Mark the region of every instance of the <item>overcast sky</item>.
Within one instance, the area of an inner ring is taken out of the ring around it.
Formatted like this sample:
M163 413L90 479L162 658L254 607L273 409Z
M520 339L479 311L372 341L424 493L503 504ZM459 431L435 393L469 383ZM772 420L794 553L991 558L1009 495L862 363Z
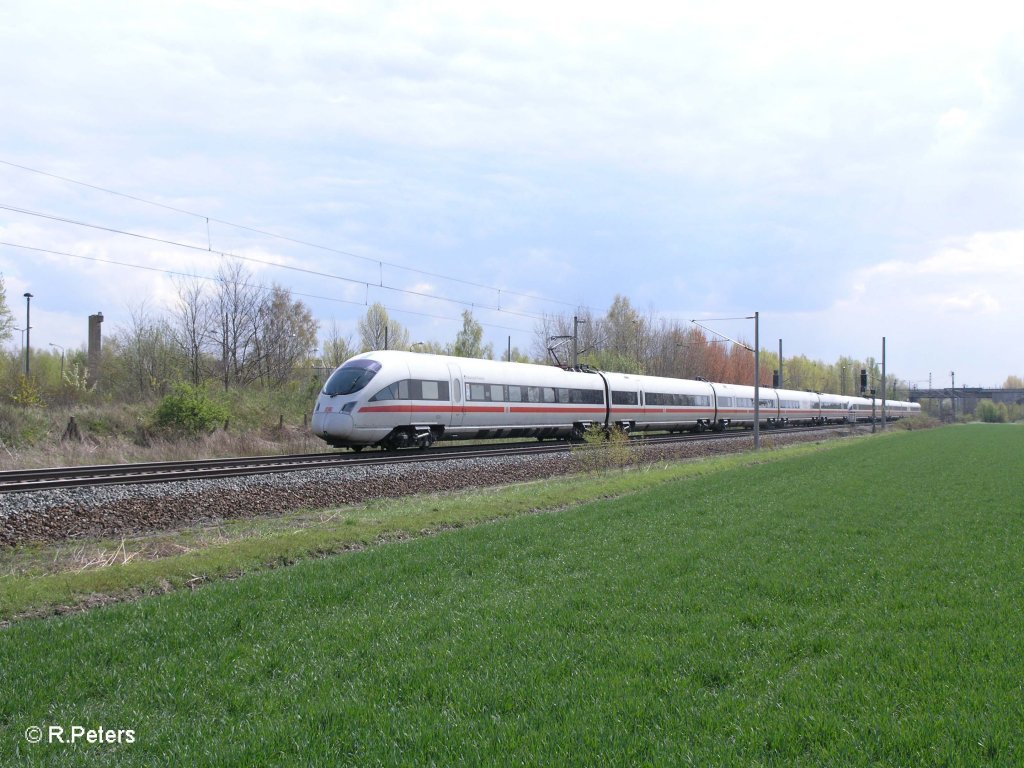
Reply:
M496 346L531 347L536 316L585 305L602 314L618 292L659 319L762 315L762 345L831 362L841 355L879 356L886 335L889 371L923 387L932 373L937 384L1000 385L1009 374L1024 375L1024 11L1019 3L825 3L329 2L83 3L0 0L0 242L0 268L19 327L24 328L24 292L32 291L32 346L85 344L88 314L103 311L108 335L142 302L161 308L174 298L173 272L212 276L220 250L245 256L259 280L284 285L309 304L322 323L352 335L367 302L382 301L418 340L451 341L469 304ZM22 166L176 208L179 212L25 170ZM753 339L751 322L721 322L722 333ZM119 234L110 228L194 246L190 248ZM293 240L268 237L224 222L275 233ZM149 271L80 257L152 267ZM37 214L105 227L89 228Z

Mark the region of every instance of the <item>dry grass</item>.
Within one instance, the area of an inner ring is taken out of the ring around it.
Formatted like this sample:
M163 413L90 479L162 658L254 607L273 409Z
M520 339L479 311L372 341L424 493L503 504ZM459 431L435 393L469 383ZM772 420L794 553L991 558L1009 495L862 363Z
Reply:
M286 426L282 430L276 427L259 430L233 431L220 430L195 438L167 439L148 436L145 440L131 439L122 435L97 436L87 432L81 441L59 439L60 435L25 447L11 447L0 442L0 470L66 466L185 460L209 458L319 452L327 449L324 443L311 434L308 428Z

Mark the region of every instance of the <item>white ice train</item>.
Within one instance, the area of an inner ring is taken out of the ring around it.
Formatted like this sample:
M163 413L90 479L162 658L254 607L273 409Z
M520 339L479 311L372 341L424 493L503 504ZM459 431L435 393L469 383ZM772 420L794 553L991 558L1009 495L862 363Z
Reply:
M511 437L578 438L590 428L618 426L629 432L722 430L731 426L752 426L755 418L753 386L586 370L566 370L556 367L394 351L373 351L353 357L333 372L318 397L312 419L313 433L334 447L350 447L357 450L374 445L390 449L414 446L427 447L440 438L482 439ZM760 389L760 422L766 426L805 425L872 420L871 399L764 387ZM887 418L896 419L920 412L919 404L889 400L885 402ZM877 416L881 415L881 401L877 401Z

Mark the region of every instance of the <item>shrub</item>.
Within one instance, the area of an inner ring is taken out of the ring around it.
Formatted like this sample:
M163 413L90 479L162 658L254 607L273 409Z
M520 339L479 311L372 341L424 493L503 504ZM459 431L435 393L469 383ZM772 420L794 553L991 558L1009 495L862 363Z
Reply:
M633 459L633 451L628 434L617 426L608 431L601 427L595 426L584 433L583 442L572 447L573 457L580 471L598 471L615 468L624 469Z
M203 390L186 384L181 384L176 387L174 392L164 397L156 409L153 422L156 429L165 432L194 435L211 431L228 419L228 412L226 408L208 398Z
M1005 403L996 403L991 400L983 400L977 404L975 411L975 416L981 421L991 423L1006 423L1009 419L1009 412Z
M31 408L40 408L46 405L42 396L42 391L37 381L23 375L18 378L17 389L10 396L11 400L19 406Z

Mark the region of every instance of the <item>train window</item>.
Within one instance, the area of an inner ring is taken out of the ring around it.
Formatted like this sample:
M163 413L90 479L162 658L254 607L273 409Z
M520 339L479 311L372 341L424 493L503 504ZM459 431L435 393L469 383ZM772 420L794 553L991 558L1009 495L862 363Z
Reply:
M469 383L467 386L467 400L482 401L486 400L486 386L483 384Z
M690 395L674 393L645 393L645 404L650 405L673 406L677 407L698 406L710 406L710 398L705 395Z
M735 402L737 407L742 407L753 408L754 404L753 398L744 398L736 397Z
M396 400L396 394L393 390L395 385L390 385L392 386L386 387L378 392L373 397L369 398L371 402L378 401Z
M604 404L604 394L602 390L593 390L571 389L569 393L571 403L592 404Z
M718 407L735 407L735 401L733 397L718 397Z
M562 403L569 403L570 399L569 390L565 388L559 388L555 390L556 394L557 402Z
M508 385L508 400L511 402L522 402L524 399L525 388L517 385Z
M409 398L414 399L449 401L449 383L446 381L424 380L410 380L409 393Z
M506 399L504 392L504 385L493 385L489 385L489 400L493 402L504 402Z
M555 392L553 388L547 387L542 388L543 398L544 403L555 403Z
M638 395L636 392L624 391L612 391L612 403L616 405L638 405Z
M447 381L402 380L394 383L375 394L370 400L375 401L400 400L448 400L449 386Z
M365 359L360 359L349 361L335 371L325 384L323 391L325 395L331 396L352 394L363 389L381 368L381 364L373 360Z
M542 392L542 388L538 387L527 387L528 402L538 403L543 401Z

